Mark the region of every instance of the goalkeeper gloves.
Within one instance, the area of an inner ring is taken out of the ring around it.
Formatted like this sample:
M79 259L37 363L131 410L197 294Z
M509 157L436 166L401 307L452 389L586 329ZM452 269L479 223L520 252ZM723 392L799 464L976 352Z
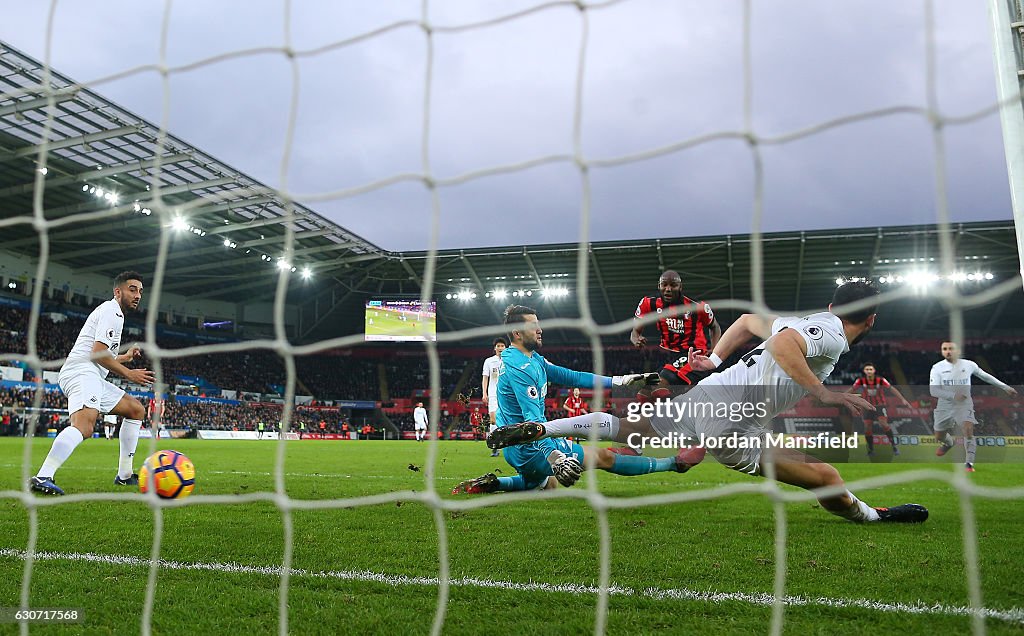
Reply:
M581 462L573 456L568 456L560 451L555 450L549 455L548 460L551 465L552 471L557 481L564 487L571 487L579 480L582 475L584 468Z
M627 386L637 384L644 384L648 386L658 385L659 379L659 375L657 372L643 373L622 375L612 376L612 386Z

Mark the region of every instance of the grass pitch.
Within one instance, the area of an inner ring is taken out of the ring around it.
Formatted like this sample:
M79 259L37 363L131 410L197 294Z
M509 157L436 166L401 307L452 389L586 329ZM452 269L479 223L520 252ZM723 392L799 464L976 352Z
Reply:
M930 480L854 492L874 506L916 502L928 506L932 516L923 526L855 525L831 516L810 503L787 504L788 542L786 594L824 600L785 607L787 633L963 633L970 630L970 618L955 612L968 604L959 498L947 482ZM608 633L766 633L772 607L753 601L773 591L775 521L771 503L761 495L742 494L707 501L610 511L611 581L620 591L609 598ZM451 587L444 632L455 634L579 634L593 631L598 579L598 515L582 500L516 501L472 510L445 512L452 579L463 579ZM416 501L351 508L293 511L294 551L288 614L291 633L428 633L436 606L439 541L432 510ZM163 510L164 531L153 621L155 633L271 633L277 631L279 574L285 547L283 514L272 502L191 505ZM68 503L38 508L39 550L52 553L35 564L31 582L32 607L84 607L84 626L32 626L32 633L131 633L139 631L155 524L149 505L126 496L123 501ZM408 467L424 465L428 446L422 442L287 442L284 480L290 498L320 500L424 489L424 473ZM983 604L1012 615L986 619L990 634L1024 631L1024 592L1020 586L1022 501L975 499ZM198 467L197 495L253 493L272 490L276 442L161 440L161 446L183 451ZM708 462L685 475L666 473L630 478L599 474L600 490L615 498L760 482ZM18 499L0 498L0 607L18 605L30 513ZM56 477L69 493L111 492L118 443L92 439L80 447ZM511 474L504 460L490 458L482 443L442 442L438 450L438 485L447 493L461 479L497 469ZM960 464L879 463L839 465L847 482L925 467L959 471ZM1024 485L1024 464L983 462L971 480L994 488ZM19 490L23 439L0 439L0 490ZM33 469L40 464L50 446L48 440L33 441ZM899 610L899 604L942 607L928 614ZM17 633L17 625L0 625L0 633ZM148 453L149 440L141 441L140 456ZM709 600L705 593L735 593Z

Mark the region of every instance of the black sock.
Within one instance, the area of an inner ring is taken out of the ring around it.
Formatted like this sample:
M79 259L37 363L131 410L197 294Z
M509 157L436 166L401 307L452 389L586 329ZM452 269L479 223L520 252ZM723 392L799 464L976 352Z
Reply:
M896 448L897 444L892 431L890 430L886 432L886 434L892 447Z
M873 439L873 435L869 433L865 435L868 452L873 452L873 448L874 444Z

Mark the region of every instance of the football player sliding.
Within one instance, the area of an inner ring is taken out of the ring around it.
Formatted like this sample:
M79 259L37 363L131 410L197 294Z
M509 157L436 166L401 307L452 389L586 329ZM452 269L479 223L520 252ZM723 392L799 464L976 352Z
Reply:
M743 356L736 364L699 382L692 390L671 400L672 409L661 409L677 416L628 417L623 420L603 412L581 416L589 419L589 426L583 429L562 419L549 422L524 422L499 428L488 441L488 446L497 447L540 442L559 437L587 433L590 427L597 427L600 439L630 443L653 438L691 440L708 448L722 464L739 472L765 477L810 490L827 489L816 496L824 510L854 522L924 522L928 516L927 508L913 503L889 508L868 506L847 489L836 468L794 448L771 444L770 420L809 394L825 404L845 408L855 414L875 408L859 395L831 391L823 384L842 354L865 337L875 324L878 290L867 282L849 282L837 287L828 311L800 317L764 317L747 313L728 328L709 357L691 350L687 358L695 370L710 371L753 336L763 339L763 343ZM739 417L721 415L718 405L756 405L762 409L741 409ZM846 309L855 302L862 308Z

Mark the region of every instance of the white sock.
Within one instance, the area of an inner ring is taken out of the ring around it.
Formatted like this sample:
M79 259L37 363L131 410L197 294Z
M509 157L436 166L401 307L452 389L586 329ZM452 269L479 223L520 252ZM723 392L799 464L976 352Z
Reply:
M122 421L119 440L120 444L120 455L118 473L118 477L122 479L127 479L134 473L133 466L133 461L139 438L139 433L142 423L140 420L133 420L125 418Z
M853 505L846 510L840 511L829 511L836 515L858 523L878 521L880 518L877 511L860 500L854 495L847 490L847 495L852 499Z
M964 437L964 443L966 455L966 463L973 464L975 461L977 446L976 438L974 436Z
M45 461L36 476L52 478L56 472L72 453L77 446L84 440L83 436L79 430L73 426L68 426L58 434L53 443Z
M599 440L615 440L619 433L620 421L618 417L602 412L595 412L573 417L558 419L543 423L545 430L544 438L551 437L563 437L574 436L584 440L589 438L591 429L597 427Z

